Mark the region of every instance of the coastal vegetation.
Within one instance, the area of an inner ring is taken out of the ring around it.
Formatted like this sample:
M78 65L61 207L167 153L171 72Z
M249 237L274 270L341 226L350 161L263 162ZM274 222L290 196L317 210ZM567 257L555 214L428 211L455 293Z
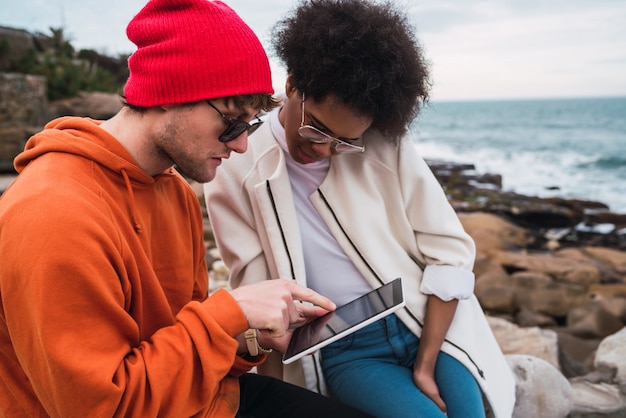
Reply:
M127 62L128 55L121 54L116 57L109 57L91 49L84 49L76 50L64 32L63 28L56 28L50 27L50 34L39 33L31 34L22 31L9 28L0 28L0 71L37 75L45 77L47 84L47 95L49 100L55 100L64 98L73 97L80 91L95 92L117 92L123 84L128 75Z

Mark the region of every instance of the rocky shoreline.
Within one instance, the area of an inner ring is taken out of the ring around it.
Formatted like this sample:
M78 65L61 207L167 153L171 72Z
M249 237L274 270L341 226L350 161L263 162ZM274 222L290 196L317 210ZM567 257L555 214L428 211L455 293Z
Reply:
M559 198L543 198L502 191L502 179L499 174L477 173L473 164L460 164L434 160L427 160L428 164L444 188L452 205L458 213L484 212L498 215L514 224L527 229L532 236L528 245L528 249L554 249L558 247L590 245L626 250L626 214L611 212L606 204L597 201Z
M626 417L626 269L626 215L608 212L607 206L599 202L559 199L543 199L511 193L501 193L498 175L477 175L471 166L460 166L442 162L429 163L447 193L466 230L475 240L477 247L475 292L490 321L498 342L509 359L518 380L518 403L514 416L571 417Z

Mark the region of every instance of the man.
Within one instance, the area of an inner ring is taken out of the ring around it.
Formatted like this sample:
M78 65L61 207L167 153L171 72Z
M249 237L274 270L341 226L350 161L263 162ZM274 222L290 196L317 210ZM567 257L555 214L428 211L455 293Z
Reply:
M354 410L294 386L245 372L264 360L269 350L285 348L291 329L334 308L334 303L314 292L289 281L270 281L228 292L222 289L209 298L201 211L195 194L174 166L191 179L201 182L211 181L222 160L247 149L247 135L258 112L275 108L268 59L259 41L246 24L226 4L204 0L151 0L130 22L126 34L139 47L129 60L130 76L124 91L125 107L108 121L69 117L50 122L42 132L32 137L14 163L20 175L0 200L0 416L114 417L297 416L360 416Z

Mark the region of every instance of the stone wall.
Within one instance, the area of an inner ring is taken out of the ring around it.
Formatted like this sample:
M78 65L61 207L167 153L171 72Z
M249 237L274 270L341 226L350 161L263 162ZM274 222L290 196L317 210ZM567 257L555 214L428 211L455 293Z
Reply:
M27 140L32 134L41 129L47 120L47 111L48 103L46 95L46 81L44 77L31 75L11 73L0 73L0 172L9 172L13 170L13 158L22 151Z
M11 28L0 26L0 71L7 71L12 63L18 61L25 56L35 47L35 42L33 36L28 32L24 30Z

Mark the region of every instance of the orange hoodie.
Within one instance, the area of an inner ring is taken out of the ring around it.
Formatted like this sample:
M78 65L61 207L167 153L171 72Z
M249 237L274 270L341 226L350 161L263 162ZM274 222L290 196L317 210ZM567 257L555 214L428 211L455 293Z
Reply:
M255 365L235 355L239 344L234 337L247 329L246 317L228 292L221 291L207 299L208 283L201 211L197 197L185 180L172 169L154 178L145 173L117 140L98 127L99 122L89 119L67 117L50 122L42 132L32 137L14 163L20 175L0 199L0 416L19 417L49 416L64 417L103 417L122 416L145 417L235 416L239 402L239 385L237 377Z

